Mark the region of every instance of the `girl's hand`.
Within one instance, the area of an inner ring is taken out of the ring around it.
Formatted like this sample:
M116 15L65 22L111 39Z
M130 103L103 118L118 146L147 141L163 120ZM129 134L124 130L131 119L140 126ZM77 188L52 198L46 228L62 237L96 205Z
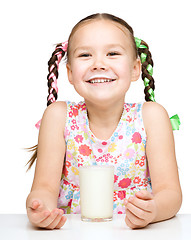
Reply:
M36 200L32 200L29 204L27 208L27 211L28 217L30 221L34 226L42 228L51 229L58 229L62 227L65 223L67 219L66 218L66 217L61 215L63 215L63 210L56 208L51 211L49 211L43 203L42 201L35 199Z
M134 197L129 197L129 199L125 199L124 203L126 207L126 216L125 221L128 226L133 229L140 228L142 228L146 226L150 223L155 219L157 213L157 209L155 201L153 195L149 192L145 190L140 190L142 191L137 192Z

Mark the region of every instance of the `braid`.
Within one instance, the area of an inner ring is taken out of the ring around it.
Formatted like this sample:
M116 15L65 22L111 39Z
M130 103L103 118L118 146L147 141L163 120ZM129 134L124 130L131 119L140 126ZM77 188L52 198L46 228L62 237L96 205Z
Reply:
M147 43L140 39L136 38L135 39L135 40L139 57L140 57L142 65L142 78L144 82L145 87L144 91L145 95L145 100L148 101L155 101L154 92L155 86L154 82L154 78L152 76L153 72L153 68L154 62L153 64L152 56L149 50Z
M48 62L48 69L49 73L47 77L48 81L48 92L47 101L47 105L48 107L51 103L56 101L58 96L58 89L57 85L58 73L59 64L61 60L64 56L67 48L67 44L66 42L57 45L55 51L53 52L51 57L49 61Z

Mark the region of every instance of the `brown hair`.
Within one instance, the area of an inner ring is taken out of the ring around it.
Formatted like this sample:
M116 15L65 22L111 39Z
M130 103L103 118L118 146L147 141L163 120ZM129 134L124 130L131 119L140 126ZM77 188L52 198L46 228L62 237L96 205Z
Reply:
M67 52L64 52L62 48L61 49L62 44L57 44L56 49L52 54L51 58L48 62L48 69L49 73L47 77L48 81L48 89L47 106L49 106L52 102L49 98L50 94L54 95L55 100L57 100L58 95L57 93L51 86L54 79L50 77L53 72L56 77L57 80L58 76L58 68L57 64L58 60L58 53L62 54L62 58L65 56L68 63L70 59L70 57L71 41L72 37L78 28L89 21L98 20L109 20L119 24L129 30L131 40L135 55L136 59L139 55L141 58L141 54L144 53L146 54L146 58L144 62L143 64L142 62L142 76L143 82L145 78L149 79L149 83L146 86L144 90L145 96L145 100L148 101L152 101L150 97L149 89L152 89L154 91L155 87L153 78L149 73L146 66L151 65L153 68L153 62L151 54L148 47L147 43L142 40L140 44L145 46L145 48L139 48L137 49L134 37L134 33L132 27L128 24L122 19L110 14L104 13L98 13L86 17L78 22L73 28L68 39L68 45ZM37 157L37 144L33 147L29 148L29 151L34 151L34 152L27 164L29 165L27 171L31 168Z

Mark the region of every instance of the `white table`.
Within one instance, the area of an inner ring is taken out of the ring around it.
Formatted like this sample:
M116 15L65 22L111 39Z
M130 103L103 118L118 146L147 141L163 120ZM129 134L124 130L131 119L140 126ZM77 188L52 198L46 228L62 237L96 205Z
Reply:
M148 240L152 239L157 240L181 240L179 239L187 240L191 240L191 214L179 214L175 217L169 220L165 221L159 223L151 224L144 229L132 230L128 228L124 220L126 216L124 214L114 215L113 220L109 222L97 222L93 223L89 222L82 222L79 214L75 215L66 215L68 219L64 226L58 230L51 230L37 229L31 226L26 215L24 214L0 214L0 239L3 240L29 240L47 240L51 239L56 240L95 240L114 240L112 239L121 240L125 239L130 240L134 240L138 239L143 240Z

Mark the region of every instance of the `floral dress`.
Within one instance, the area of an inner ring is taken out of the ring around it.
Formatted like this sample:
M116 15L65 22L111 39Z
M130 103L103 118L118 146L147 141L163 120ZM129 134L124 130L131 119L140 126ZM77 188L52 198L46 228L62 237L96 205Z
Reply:
M124 103L124 107L122 115L117 127L110 138L107 140L101 140L95 137L89 128L89 124L86 105L84 101L77 103L67 101L67 114L65 131L66 151L62 176L60 186L60 190L58 200L58 208L63 209L65 213L80 213L80 197L79 176L79 172L78 168L81 166L94 165L112 165L115 167L114 174L114 185L113 208L113 213L125 213L124 199L135 194L139 190L144 189L152 192L151 184L145 150L146 144L146 135L143 123L142 114L142 109L143 103L138 103L132 104Z

